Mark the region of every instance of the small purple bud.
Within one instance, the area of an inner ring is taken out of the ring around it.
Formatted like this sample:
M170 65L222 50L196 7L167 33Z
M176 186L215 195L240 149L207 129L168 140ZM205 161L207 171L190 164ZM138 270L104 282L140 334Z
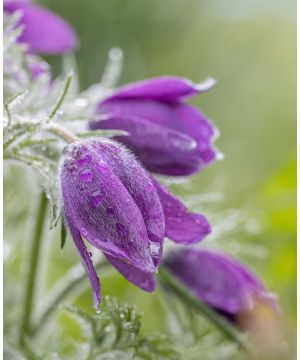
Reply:
M169 255L164 262L167 267L171 272L176 277L202 301L233 321L238 321L240 316L251 313L258 303L267 303L271 308L276 309L276 302L274 296L267 292L265 288L258 278L248 269L234 259L226 255L212 251L191 249L183 249Z
M201 170L216 158L217 152L213 145L217 132L215 126L196 108L183 102L185 98L207 91L216 83L211 79L201 84L195 84L184 78L167 76L147 80L125 86L119 89L104 101L99 104L94 121L90 122L90 129L114 129L125 130L129 135L117 136L116 139L124 144L135 153L144 166L152 172L175 176L190 175Z

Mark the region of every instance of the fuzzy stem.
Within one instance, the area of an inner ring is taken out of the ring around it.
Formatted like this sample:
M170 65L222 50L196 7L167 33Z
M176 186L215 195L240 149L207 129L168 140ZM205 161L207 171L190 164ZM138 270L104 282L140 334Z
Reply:
M245 350L248 352L253 353L253 351L250 347L248 343L243 339L238 331L225 319L219 315L213 310L201 301L195 296L184 286L177 280L174 277L163 265L159 269L159 277L160 281L170 289L179 298L188 306L194 309L203 315L207 319L217 327L226 337L235 342Z
M49 119L51 119L54 117L61 106L66 96L72 81L73 75L74 74L70 73L67 78L64 88L63 88L61 96L60 96L56 105L49 116Z
M68 143L72 143L77 141L78 139L77 137L65 129L65 128L54 123L50 123L46 128L46 130L59 137L66 141Z
M36 284L38 264L40 259L40 254L42 239L42 235L46 216L47 204L47 199L44 193L40 197L40 203L38 208L38 212L35 226L28 263L30 266L27 277L26 281L25 290L25 297L24 310L23 317L21 321L20 332L20 343L23 344L26 336L29 333L31 324L31 317L33 308L34 298L36 288Z

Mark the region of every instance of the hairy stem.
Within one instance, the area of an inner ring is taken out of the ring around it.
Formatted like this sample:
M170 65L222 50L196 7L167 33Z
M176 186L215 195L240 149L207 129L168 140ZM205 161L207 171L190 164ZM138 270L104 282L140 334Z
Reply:
M78 138L63 127L58 125L54 123L49 123L51 124L47 125L46 130L59 137L68 143L76 142L78 139Z
M217 327L226 337L235 342L245 350L251 353L253 352L248 343L242 338L240 333L223 317L218 314L213 310L201 301L184 286L177 280L174 277L163 265L159 269L159 279L163 285L164 285L168 288L189 307L197 311Z
M40 197L40 203L38 209L38 215L37 213L35 228L32 240L31 248L28 261L30 268L27 275L25 289L24 302L23 317L21 321L20 332L20 343L22 344L26 336L30 331L32 311L33 309L34 297L36 288L36 284L38 265L40 258L40 254L42 239L42 235L46 216L47 204L47 199L44 193Z
M65 85L62 91L62 93L57 102L57 103L49 116L49 119L51 119L54 117L61 106L66 96L70 86L73 76L73 75L71 72L67 77Z

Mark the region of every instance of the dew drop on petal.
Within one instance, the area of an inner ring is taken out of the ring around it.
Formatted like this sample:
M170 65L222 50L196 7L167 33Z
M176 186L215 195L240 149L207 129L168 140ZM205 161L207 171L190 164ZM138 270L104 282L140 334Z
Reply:
M128 235L128 231L125 226L121 223L116 223L116 227L117 231L120 236L127 237Z
M150 242L150 247L151 257L155 259L158 259L160 255L160 244L152 242Z
M93 177L93 173L92 170L88 169L84 169L86 170L81 171L79 177L81 181L85 182L89 182L91 181Z
M114 208L110 206L106 208L106 212L111 215L114 215L115 213Z
M80 168L81 167L87 164L91 161L91 156L88 152L87 154L85 154L80 158L77 160L77 164Z
M80 230L81 235L85 237L88 235L88 230L86 228L82 227Z
M91 201L94 206L98 206L102 203L103 197L100 190L98 190L94 192L93 193L91 197Z

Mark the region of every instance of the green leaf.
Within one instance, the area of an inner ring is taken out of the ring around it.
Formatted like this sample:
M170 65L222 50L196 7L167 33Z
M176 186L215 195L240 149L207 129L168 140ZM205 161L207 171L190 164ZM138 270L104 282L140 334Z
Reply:
M66 310L75 315L90 329L90 335L92 339L88 339L91 346L89 360L94 359L105 360L124 359L155 360L153 359L168 360L180 360L179 354L174 350L166 336L159 334L148 336L144 336L141 330L141 314L137 311L135 307L127 305L120 305L116 299L106 296L103 300L101 306L101 310L92 315L88 314L74 306L67 307Z

